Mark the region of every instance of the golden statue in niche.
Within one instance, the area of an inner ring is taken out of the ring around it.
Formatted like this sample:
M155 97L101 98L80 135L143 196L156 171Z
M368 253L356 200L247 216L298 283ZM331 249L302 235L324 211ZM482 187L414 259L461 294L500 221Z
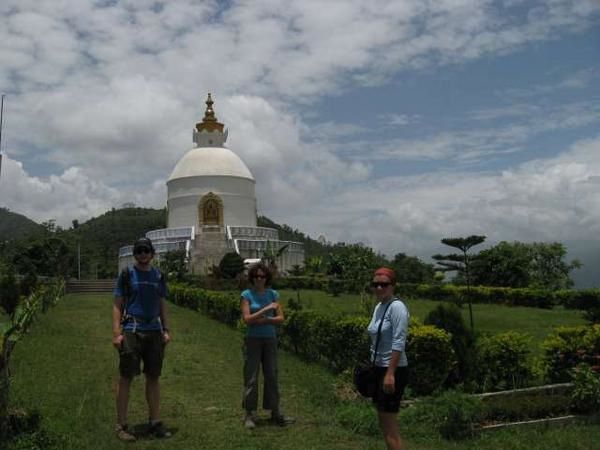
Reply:
M199 207L199 221L200 225L209 226L223 226L223 203L220 197L211 192L210 192L201 199Z

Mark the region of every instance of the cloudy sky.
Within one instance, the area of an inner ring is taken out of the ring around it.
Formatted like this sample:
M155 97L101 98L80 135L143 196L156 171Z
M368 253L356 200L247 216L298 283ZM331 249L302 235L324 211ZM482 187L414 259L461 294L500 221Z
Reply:
M3 0L0 4L0 89L5 95L0 205L39 221L53 219L65 227L126 203L162 208L166 202L166 180L178 159L192 147L192 127L203 117L206 94L212 91L217 117L230 129L227 145L245 161L257 180L259 213L330 241L363 242L391 256L398 252L425 257L438 250L441 237L484 233L492 243L502 240L591 242L600 234L600 2L596 0L501 0L287 1Z

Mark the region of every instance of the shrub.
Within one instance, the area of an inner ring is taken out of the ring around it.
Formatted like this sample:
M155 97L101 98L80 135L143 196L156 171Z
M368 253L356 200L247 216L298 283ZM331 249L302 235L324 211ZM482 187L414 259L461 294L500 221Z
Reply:
M512 389L524 386L532 377L532 372L530 364L530 354L531 338L518 332L510 331L502 334L481 338L477 346L477 381L481 390Z
M336 297L340 295L344 290L344 280L336 278L330 278L327 287L327 292Z
M482 403L479 398L456 391L448 391L436 398L429 398L418 402L406 409L400 411L400 421L403 426L403 433L411 437L421 437L431 439L432 432L437 432L447 439L463 439L471 436L480 419L483 409Z
M584 313L584 318L588 321L593 324L599 324L600 322L600 306L596 307L594 307L587 309Z
M13 272L12 268L8 268L4 273L0 275L0 304L7 314L12 317L17 307L19 300L19 289L14 272Z
M586 413L600 411L600 374L593 371L589 365L585 364L581 364L571 371L574 385L571 398L571 404L574 410L578 412L582 412Z
M472 333L465 323L460 308L453 304L440 304L428 314L424 320L424 324L431 325L444 330L450 333L452 346L457 359L457 368L456 373L452 381L457 382L465 381L469 375L473 361L472 355L473 351L474 338Z
M570 370L582 363L587 363L595 370L600 370L600 324L596 324L589 326L561 327L556 328L554 332L543 341L542 346L544 353L544 358L543 362L547 379L551 382L565 382L571 380Z
M459 440L471 437L482 413L482 407L481 400L475 397L455 391L448 391L436 399L434 404L442 420L439 426L439 432L445 439L454 440Z
M558 303L562 304L566 309L577 309L586 311L594 309L600 308L600 289L565 290L557 291L555 295Z
M303 305L298 295L298 298L296 299L292 297L291 296L288 300L287 305L288 310L293 311L300 311L303 309Z
M282 277L275 279L273 285L275 289L290 289L299 290L315 289L325 291L327 291L328 279L323 276L289 276L285 277Z
M243 258L239 254L235 252L225 253L219 264L219 271L222 276L226 278L233 279L243 272L245 267Z
M312 312L296 311L291 311L286 316L286 320L280 328L280 334L279 339L282 346L292 351L302 358L308 361L316 361L318 357L317 349L312 344L311 338L312 334L312 326L316 313Z
M423 325L410 327L406 350L409 361L409 386L419 395L428 395L440 388L457 362L452 347L450 335L445 331L430 325Z
M484 409L483 419L487 421L517 421L538 419L563 415L569 413L570 394L563 392L555 392L550 395L546 392L535 392L533 393L521 393L509 395L505 395L483 399Z

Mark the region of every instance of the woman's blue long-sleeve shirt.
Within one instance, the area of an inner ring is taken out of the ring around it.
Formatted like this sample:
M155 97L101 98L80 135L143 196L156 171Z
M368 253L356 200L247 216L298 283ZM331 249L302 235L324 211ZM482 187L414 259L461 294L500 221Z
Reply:
M384 318L375 362L375 366L386 367L390 366L392 351L396 351L400 352L400 358L398 367L408 366L408 362L405 351L406 340L408 334L409 314L408 310L402 301L397 298L393 298ZM373 357L377 336L378 328L387 305L380 302L375 308L367 330L371 339L371 360Z

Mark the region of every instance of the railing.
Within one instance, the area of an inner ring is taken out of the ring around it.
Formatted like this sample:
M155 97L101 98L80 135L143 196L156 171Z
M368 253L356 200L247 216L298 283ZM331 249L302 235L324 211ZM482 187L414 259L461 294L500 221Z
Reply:
M193 240L195 235L195 230L193 226L191 227L165 228L166 229L153 230L146 233L146 237L147 237L153 241L170 240Z
M227 226L227 230L228 238L232 239L239 238L261 238L271 240L278 240L279 236L277 230L275 229L264 227L235 226L234 226Z
M238 239L234 239L236 250L251 250L266 251L269 246L273 246L275 250L279 250L283 245L288 245L286 251L293 252L304 252L304 245L300 242L272 240L274 241L266 240Z
M171 251L183 250L189 253L190 243L189 239L184 241L168 242L161 242L153 243L156 253L161 254ZM133 255L133 245L127 245L129 246L124 246L119 249L119 258L131 256Z

